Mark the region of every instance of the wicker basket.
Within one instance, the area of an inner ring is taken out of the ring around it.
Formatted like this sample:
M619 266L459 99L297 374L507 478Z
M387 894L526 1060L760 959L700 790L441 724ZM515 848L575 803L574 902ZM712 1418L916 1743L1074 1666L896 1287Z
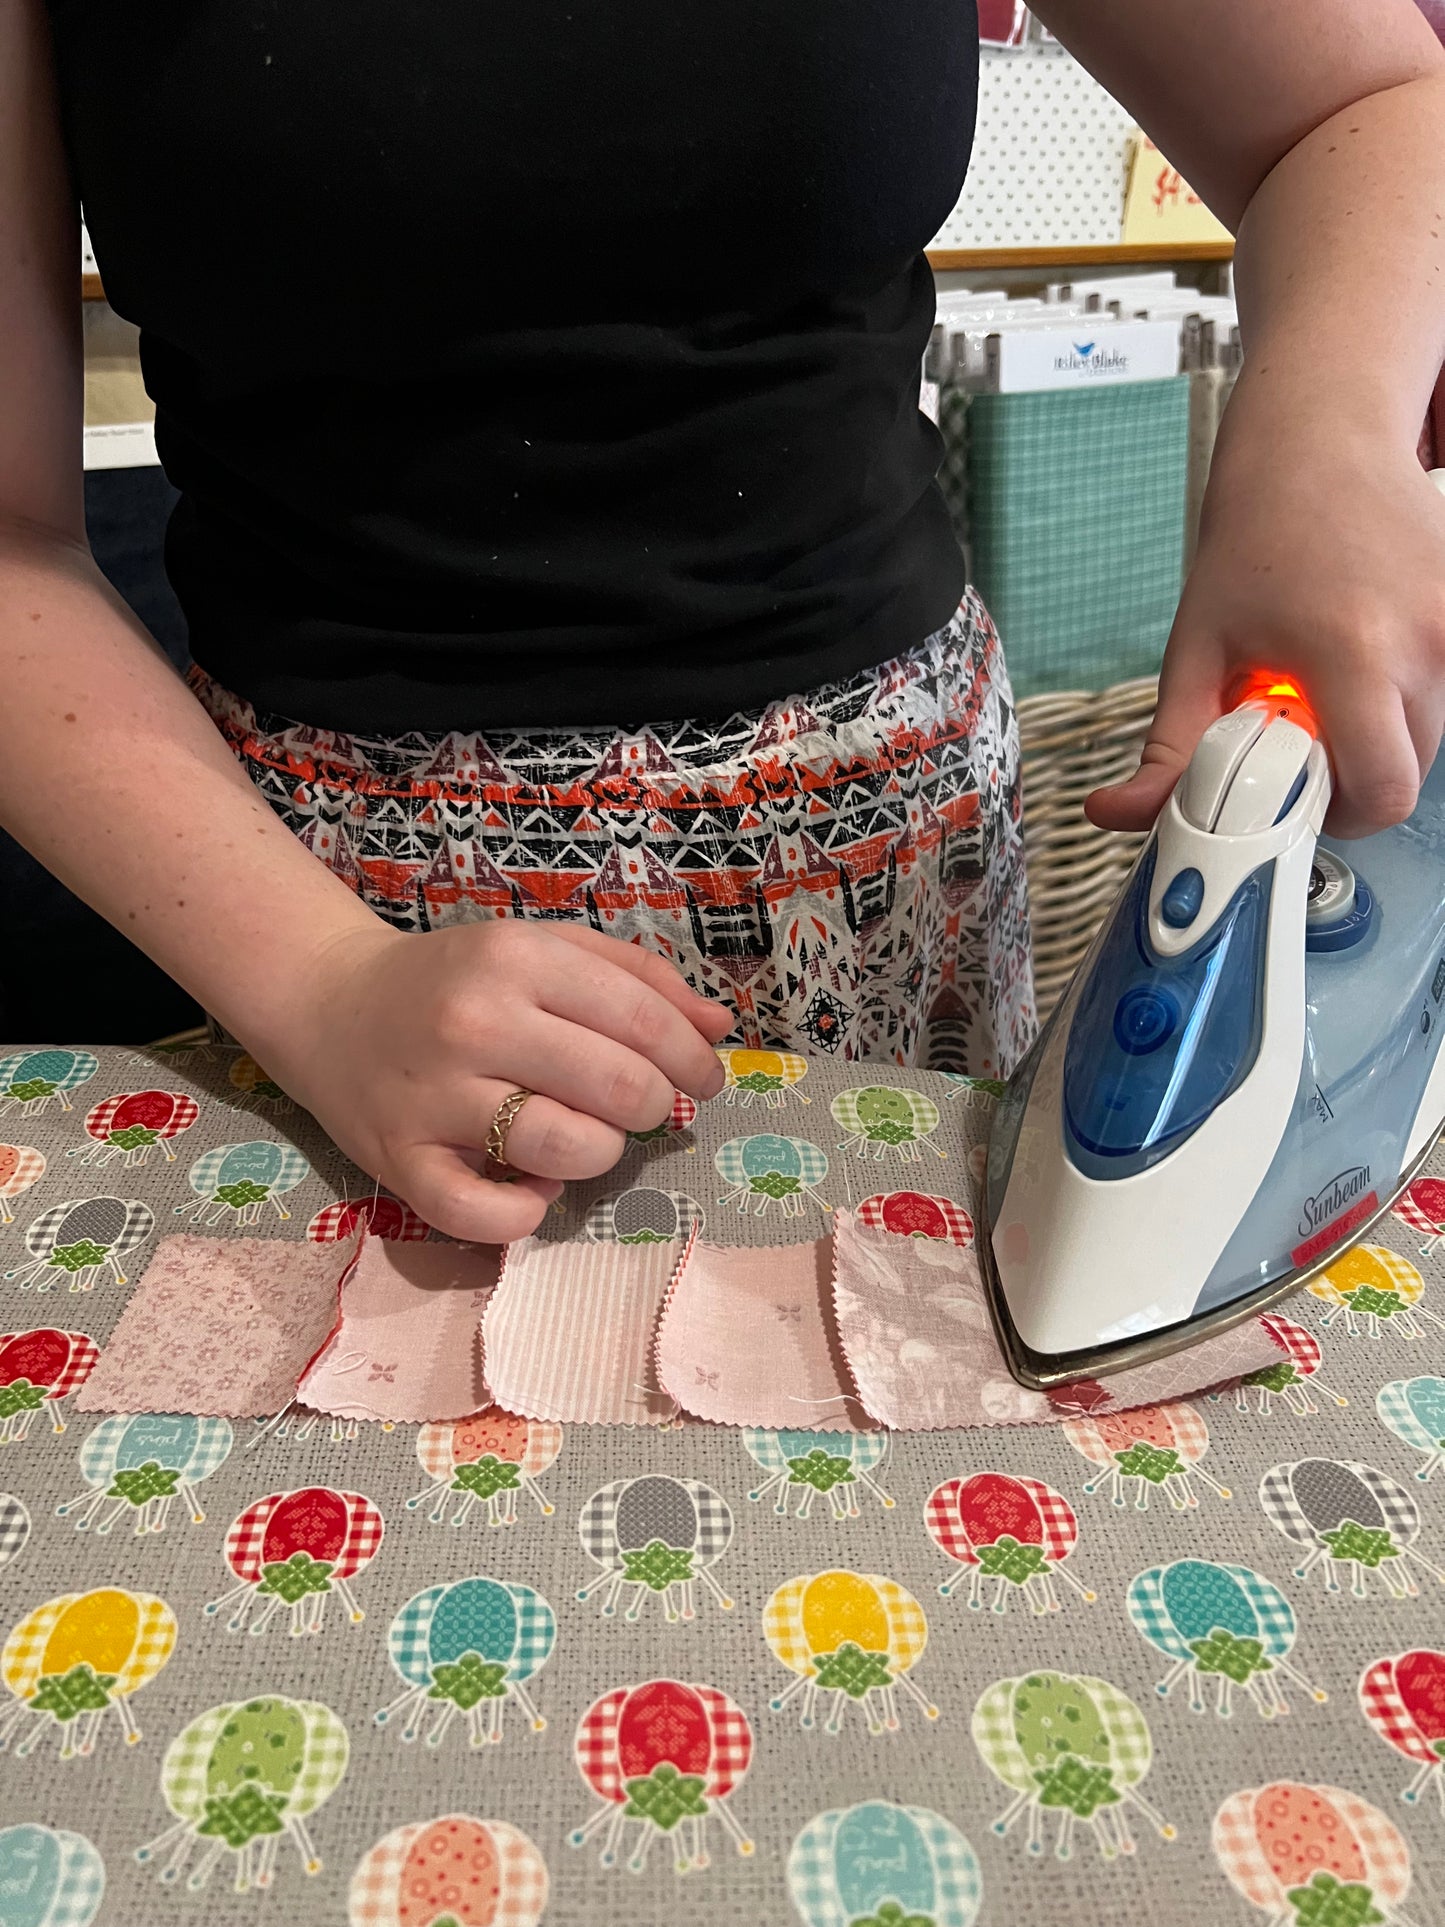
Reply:
M1100 832L1084 818L1083 800L1092 789L1127 777L1135 769L1157 699L1157 678L1144 676L1098 692L1060 691L1029 697L1018 704L1022 751L1025 847L1030 891L1037 1009L1041 1019L1049 1013L1084 953L1136 856L1142 836Z

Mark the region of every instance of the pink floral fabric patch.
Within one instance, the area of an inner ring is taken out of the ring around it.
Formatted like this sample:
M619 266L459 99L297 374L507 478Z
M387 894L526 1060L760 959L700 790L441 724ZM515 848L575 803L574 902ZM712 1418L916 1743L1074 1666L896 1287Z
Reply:
M484 1378L481 1327L482 1313L496 1282L500 1252L497 1247L388 1240L363 1231L359 1248L341 1284L339 1323L296 1387L298 1402L334 1417L420 1423L463 1418L491 1401Z
M1281 1362L1281 1347L1258 1320L1170 1357L1087 1385L1087 1405L1080 1387L1061 1387L1047 1395L1022 1388L1008 1373L993 1329L975 1249L934 1238L904 1236L862 1224L849 1212L837 1211L834 1223L834 1300L841 1344L864 1406L875 1420L893 1430L910 1431L1058 1421L1077 1411L1119 1410L1192 1394L1249 1371Z
M695 1241L685 1258L663 1315L657 1342L658 1380L686 1412L713 1422L770 1428L850 1431L869 1428L840 1349L831 1304L831 1239L783 1246L736 1249Z
M76 1409L93 1412L162 1412L233 1418L271 1416L295 1397L298 1379L335 1323L338 1279L353 1255L355 1243L310 1245L279 1238L213 1238L179 1233L162 1239L128 1302L94 1371L76 1398Z
M501 1281L484 1317L488 1384L502 1407L526 1417L584 1423L659 1424L670 1416L675 1404L658 1386L653 1365L653 1341L659 1314L684 1248L679 1243L617 1244L548 1244L527 1238L507 1247Z

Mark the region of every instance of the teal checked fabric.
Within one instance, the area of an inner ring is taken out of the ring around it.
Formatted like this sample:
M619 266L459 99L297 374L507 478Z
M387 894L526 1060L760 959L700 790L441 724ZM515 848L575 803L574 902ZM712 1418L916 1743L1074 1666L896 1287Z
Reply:
M974 395L945 390L940 427L949 446L938 479L969 549L971 574L1003 638L1016 697L1058 689L1101 689L1128 678L1157 672L1179 597L1183 566L1189 435L1189 382L1180 378L1058 391Z

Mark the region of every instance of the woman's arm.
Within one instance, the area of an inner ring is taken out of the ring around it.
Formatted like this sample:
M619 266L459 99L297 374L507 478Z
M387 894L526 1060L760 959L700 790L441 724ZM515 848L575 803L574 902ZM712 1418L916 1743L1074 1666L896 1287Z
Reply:
M41 0L0 0L0 468L0 813L17 839L229 1024L264 1040L295 998L312 954L330 938L366 925L368 912L293 840L247 782L222 739L153 641L98 571L86 544L82 480L83 374L78 281L79 230L58 133Z
M1097 820L1125 828L1150 821L1204 728L1221 709L1234 671L1256 663L1296 674L1320 713L1335 764L1337 795L1330 828L1360 834L1407 815L1439 743L1445 715L1445 510L1414 459L1418 436L1445 353L1445 54L1412 0L1145 0L1041 0L1037 9L1063 41L1131 111L1219 216L1237 230L1236 285L1247 358L1225 417L1205 505L1200 549L1170 641L1158 714L1141 776L1094 801Z
M478 1240L512 1237L535 1227L562 1179L605 1171L623 1148L622 1131L662 1122L677 1086L704 1097L720 1086L723 1072L707 1045L730 1027L729 1014L697 997L657 958L600 937L520 926L403 937L387 927L294 839L251 786L200 706L92 561L84 533L78 225L61 149L41 0L0 0L0 678L0 821L68 886L139 945L264 1060L269 1071L319 1116L343 1148L444 1230ZM491 1114L511 1086L542 1093L519 1117L508 1145L535 1179L504 1187L477 1177Z

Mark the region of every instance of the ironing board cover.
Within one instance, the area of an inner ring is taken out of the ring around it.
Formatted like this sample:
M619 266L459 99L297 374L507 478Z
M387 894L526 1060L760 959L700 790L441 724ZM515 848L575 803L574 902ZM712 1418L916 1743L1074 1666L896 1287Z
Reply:
M757 1432L725 1426L552 1427L491 1416L463 1438L453 1427L76 1415L71 1397L161 1237L202 1216L207 1235L315 1241L345 1230L334 1202L372 1191L248 1059L222 1051L172 1060L98 1048L0 1059L0 1332L43 1335L0 1343L0 1911L5 1927L169 1927L169 1923L403 1923L412 1927L969 1927L1091 1927L1110 1918L1181 1927L1264 1920L1320 1927L1445 1922L1445 1584L1445 1278L1437 1249L1445 1163L1333 1292L1291 1300L1293 1358L1236 1390L1159 1408L1140 1423L1090 1415L1087 1386L1065 1423L893 1436ZM949 1188L921 1136L844 1145L828 1094L868 1081L862 1066L814 1066L814 1098L762 1073L571 1202L575 1235L629 1187L697 1200L710 1238L735 1245L819 1236L826 1205ZM795 1217L764 1188L727 1207L724 1143L768 1134L814 1149L815 1192ZM228 1144L289 1148L291 1189L221 1173ZM987 1125L985 1098L959 1086L973 1141ZM170 1107L115 1101L162 1089Z

